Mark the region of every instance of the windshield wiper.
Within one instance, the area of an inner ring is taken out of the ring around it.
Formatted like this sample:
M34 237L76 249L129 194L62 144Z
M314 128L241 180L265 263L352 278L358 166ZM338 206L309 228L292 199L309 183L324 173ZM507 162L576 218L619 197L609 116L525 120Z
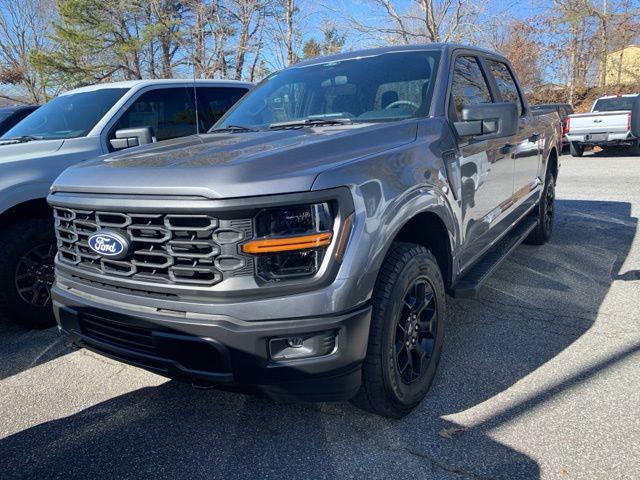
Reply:
M228 125L228 126L211 130L207 133L228 132L257 132L258 130L257 129L241 125Z
M339 125L343 125L353 123L352 119L346 118L335 118L331 119L323 118L305 118L307 119L282 122L274 123L269 125L269 129L277 129L296 128L308 126L320 126Z

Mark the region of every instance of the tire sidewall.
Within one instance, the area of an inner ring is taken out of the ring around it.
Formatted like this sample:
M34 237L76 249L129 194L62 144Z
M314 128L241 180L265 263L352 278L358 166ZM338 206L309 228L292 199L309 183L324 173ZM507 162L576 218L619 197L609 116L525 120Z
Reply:
M419 403L425 396L434 378L440 356L444 335L445 303L444 287L440 271L432 256L426 251L408 261L397 278L392 293L391 300L383 313L386 319L383 337L382 360L384 383L387 387L390 399L395 401L395 407L401 410L409 410ZM395 362L395 340L396 326L402 310L404 297L409 286L419 277L425 277L432 286L435 297L437 312L437 326L436 337L432 357L427 370L421 379L412 384L407 384L402 381Z
M51 306L39 307L27 303L19 294L16 287L15 278L17 267L24 254L41 244L50 243L55 243L55 239L52 222L44 219L33 219L24 221L7 227L0 233L2 249L0 264L0 300L5 314L11 315L12 319L30 326L49 326L53 319Z
M555 210L551 220L549 228L545 228L545 219L547 211L547 204L546 199L548 194L548 190L551 189L553 190L553 198L554 210L555 208L555 180L552 174L548 174L545 183L545 187L541 201L540 216L539 222L540 222L542 232L545 242L549 240L552 236L555 219Z

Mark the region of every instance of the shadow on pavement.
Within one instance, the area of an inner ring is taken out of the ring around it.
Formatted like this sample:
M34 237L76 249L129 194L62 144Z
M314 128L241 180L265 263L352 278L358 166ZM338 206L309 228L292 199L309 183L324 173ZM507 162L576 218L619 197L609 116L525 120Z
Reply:
M8 318L0 316L0 381L4 379L54 359L72 351L70 348L66 347L58 336L56 328L50 328L46 330L34 330L25 328L15 324Z
M492 430L511 421L640 350L640 345L631 348L549 386L532 389L517 399L495 401L498 405L454 440L437 435L442 428L458 426L444 418L480 406L555 358L592 326L612 281L635 273L620 271L636 233L637 222L627 202L558 201L554 241L543 247L521 246L476 299L449 302L449 326L439 372L430 394L416 411L398 422L363 413L348 404L280 405L267 399L219 391L196 391L173 380L156 387L146 387L101 403L73 415L43 423L0 440L0 458L5 459L4 478L150 478L397 478L540 478L540 467L534 459L491 438Z

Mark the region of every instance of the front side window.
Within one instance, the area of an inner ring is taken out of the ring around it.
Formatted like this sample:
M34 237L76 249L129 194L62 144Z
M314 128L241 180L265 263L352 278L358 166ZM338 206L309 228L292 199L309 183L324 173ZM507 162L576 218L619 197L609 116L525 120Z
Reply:
M394 121L428 115L440 55L440 51L407 51L382 54L289 68L271 75L255 88L227 115L215 127L224 128L230 125L240 125L258 128L282 122L302 121L306 119L340 119L356 122L381 122Z
M504 63L491 60L487 60L487 64L494 78L503 101L506 102L515 102L518 107L518 116L522 115L523 109L523 103L514 79L509 69Z
M454 69L451 92L452 106L458 119L461 119L462 110L467 106L488 103L492 103L492 99L489 88L479 65L475 57L470 57L464 56L456 58Z
M245 95L248 89L244 88L210 87L197 87L197 94L199 106L199 113L200 131L207 131L216 122L241 98Z
M159 141L195 134L196 132L195 110L187 88L177 88L155 89L144 93L137 99L132 104L118 121L112 131L111 138L115 138L115 131L130 128L150 127L155 138Z
M104 116L128 90L127 88L106 88L97 90L77 93L64 94L52 100L28 116L3 135L3 139L27 136L35 137L39 139L66 139L86 136Z

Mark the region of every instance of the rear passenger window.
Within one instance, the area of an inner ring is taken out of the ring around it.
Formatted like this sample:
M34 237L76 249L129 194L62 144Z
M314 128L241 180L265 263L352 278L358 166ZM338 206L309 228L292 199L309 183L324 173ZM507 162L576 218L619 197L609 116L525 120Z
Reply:
M516 102L518 109L518 116L522 115L523 109L523 104L513 76L507 66L503 63L491 60L487 60L487 64L491 73L495 79L497 86L503 101L508 102Z
M459 120L461 116L462 109L470 105L474 105L492 102L490 91L480 67L475 57L468 57L464 56L456 59L452 84L452 106Z

